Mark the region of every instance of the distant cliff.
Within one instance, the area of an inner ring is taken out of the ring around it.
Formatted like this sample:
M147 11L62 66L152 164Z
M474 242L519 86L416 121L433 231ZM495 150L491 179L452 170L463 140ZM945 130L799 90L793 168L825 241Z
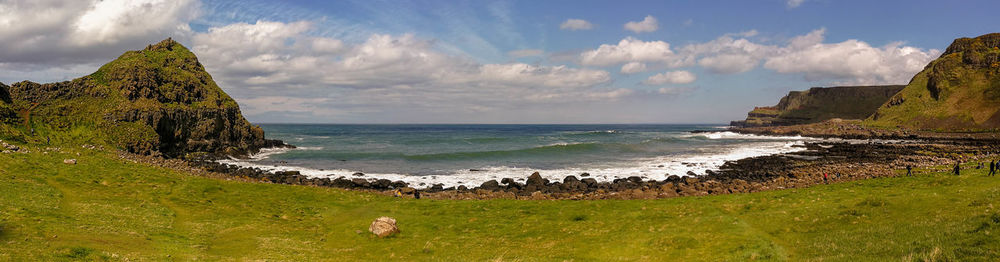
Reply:
M0 83L0 139L32 143L74 143L105 144L136 153L179 157L196 152L242 155L256 152L261 148L284 144L280 141L264 139L264 132L244 119L236 102L219 88L191 51L173 40L168 39L142 50L126 52L117 59L106 64L93 74L65 82L42 84L26 81L7 86Z
M778 126L814 123L836 118L845 119L865 119L871 115L892 96L905 87L901 85L887 85L883 86L851 86L829 87L815 87L805 91L793 91L781 98L776 106L756 107L753 111L749 112L746 120L730 122L732 126L746 127L765 126Z
M907 86L883 105L870 118L876 125L891 126L899 126L917 129L940 131L971 131L988 130L1000 128L1000 33L994 33L972 38L960 38L955 40L938 59L931 62L911 80Z

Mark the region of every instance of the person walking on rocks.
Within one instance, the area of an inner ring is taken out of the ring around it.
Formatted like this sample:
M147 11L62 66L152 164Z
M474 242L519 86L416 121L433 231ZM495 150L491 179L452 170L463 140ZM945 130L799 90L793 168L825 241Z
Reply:
M959 176L960 174L960 160L958 163L957 161L953 171L954 175Z
M907 172L906 175L907 177L912 176L912 166L908 165L906 167Z

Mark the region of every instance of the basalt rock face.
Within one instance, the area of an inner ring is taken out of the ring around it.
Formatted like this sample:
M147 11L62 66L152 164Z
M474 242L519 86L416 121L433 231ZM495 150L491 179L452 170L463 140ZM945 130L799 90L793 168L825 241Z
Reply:
M61 135L70 132L83 133L130 152L178 157L197 152L237 155L252 154L261 148L285 145L281 141L265 139L262 129L249 123L241 114L237 103L217 86L193 53L175 41L168 39L142 50L126 52L117 59L101 67L97 72L71 81L43 84L26 81L7 86L0 84L0 116L7 127L0 129L0 136L25 141L37 140L44 136L46 142L53 137L66 140L78 139L72 136Z
M880 124L890 126L900 126L917 129L948 131L974 131L1000 128L1000 33L993 33L973 38L960 38L955 40L940 57L930 63L910 81L905 88L880 107L870 119Z
M850 86L828 87L815 87L805 91L793 91L782 98L776 106L758 107L748 113L747 120L730 122L732 126L745 127L770 126L780 126L815 123L837 118L842 119L863 119L873 114L879 107L905 86L899 85L887 85L883 86Z

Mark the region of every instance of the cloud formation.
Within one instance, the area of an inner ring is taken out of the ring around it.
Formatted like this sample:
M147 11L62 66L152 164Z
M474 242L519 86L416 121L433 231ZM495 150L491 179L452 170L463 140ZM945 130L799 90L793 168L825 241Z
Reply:
M658 30L658 22L656 18L648 14L643 20L638 22L632 21L629 22L624 25L624 29L637 33L652 32Z
M806 0L787 0L786 3L787 7L790 8L796 8L800 6Z
M304 102L337 104L333 108L344 108L346 104L362 103L351 106L356 109L409 105L424 110L462 110L466 108L481 110L516 107L528 103L560 103L597 100L612 100L632 94L630 90L603 87L612 79L609 72L601 70L572 68L565 66L542 66L519 63L491 64L480 64L464 58L447 55L435 50L433 43L410 34L398 35L373 35L362 43L350 44L331 38L311 36L308 32L314 28L310 22L295 22L291 23L260 21L253 24L242 23L210 28L208 32L195 34L192 39L194 52L198 54L208 70L225 86L238 87L234 92L249 97L272 96L284 98L272 101L246 100L252 112L263 112L265 108L286 108L295 113L296 106L272 104L279 102L297 103ZM332 95L328 100L301 100L315 97L316 93ZM532 54L541 52L525 51Z
M696 80L696 76L692 73L688 71L681 70L677 71L672 71L658 74L651 76L641 83L645 85L653 85L676 84L686 84L694 82Z
M624 65L623 65L620 71L623 74L632 74L644 72L648 69L644 63L636 62L630 62Z
M825 30L821 29L802 36L792 39L789 46L777 55L767 58L764 67L780 73L803 73L806 80L815 81L826 79L835 79L844 84L866 84L907 83L910 78L935 58L940 55L940 51L935 49L925 50L913 47L903 46L902 42L894 42L881 47L874 47L865 42L852 39L837 43L826 44L822 42Z
M605 66L619 64L629 62L649 62L670 63L678 59L670 48L670 44L663 41L644 41L630 37L623 39L617 44L606 44L600 45L597 49L584 52L580 54L579 59L581 64L591 66Z
M199 15L200 3L194 0L115 0L98 1L13 0L0 2L0 52L0 67L7 70L32 71L53 66L62 67L103 61L118 55L121 51L161 40L170 36L181 37L192 33L188 23Z
M940 54L939 50L905 46L899 41L880 47L874 47L863 41L852 39L837 43L823 43L826 30L821 28L792 38L781 45L756 42L750 39L760 33L755 30L732 34L726 34L709 42L689 44L673 50L668 42L660 41L645 41L628 37L615 44L604 44L595 49L581 52L577 61L583 66L611 66L622 65L620 73L627 74L640 72L647 67L677 68L699 66L715 74L736 74L750 71L763 64L765 68L783 74L802 74L807 81L828 81L838 84L896 84L905 83L928 63Z
M575 31L580 30L589 30L593 28L593 25L589 22L585 20L581 19L568 19L560 25L560 29L565 30Z

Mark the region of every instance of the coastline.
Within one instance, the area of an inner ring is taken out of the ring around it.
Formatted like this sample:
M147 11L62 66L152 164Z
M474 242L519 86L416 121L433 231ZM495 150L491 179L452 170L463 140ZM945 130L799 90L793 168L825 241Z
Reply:
M839 134L816 132L810 130L839 130L811 125L748 129L731 127L730 132L759 135L796 135L821 138L837 138L842 140L817 140L806 142L795 151L742 158L734 161L727 161L716 170L709 170L703 175L689 173L684 176L674 174L664 179L650 179L639 176L618 177L602 182L588 175L571 175L560 178L546 177L538 173L492 179L477 185L460 185L446 187L442 184L430 185L419 189L405 181L376 178L359 173L350 176L330 177L311 177L296 171L271 171L253 167L246 167L206 160L189 161L188 165L210 172L252 181L340 188L374 192L391 195L398 189L407 197L413 197L413 192L420 192L421 198L438 199L645 199L754 192L793 188L802 188L824 183L833 183L880 177L899 176L897 171L909 166L917 168L952 165L957 161L978 161L993 157L1000 149L989 137L965 136L961 134L922 136L903 130L889 132L861 128L855 129L847 128L841 123L833 123L841 130L858 130Z

